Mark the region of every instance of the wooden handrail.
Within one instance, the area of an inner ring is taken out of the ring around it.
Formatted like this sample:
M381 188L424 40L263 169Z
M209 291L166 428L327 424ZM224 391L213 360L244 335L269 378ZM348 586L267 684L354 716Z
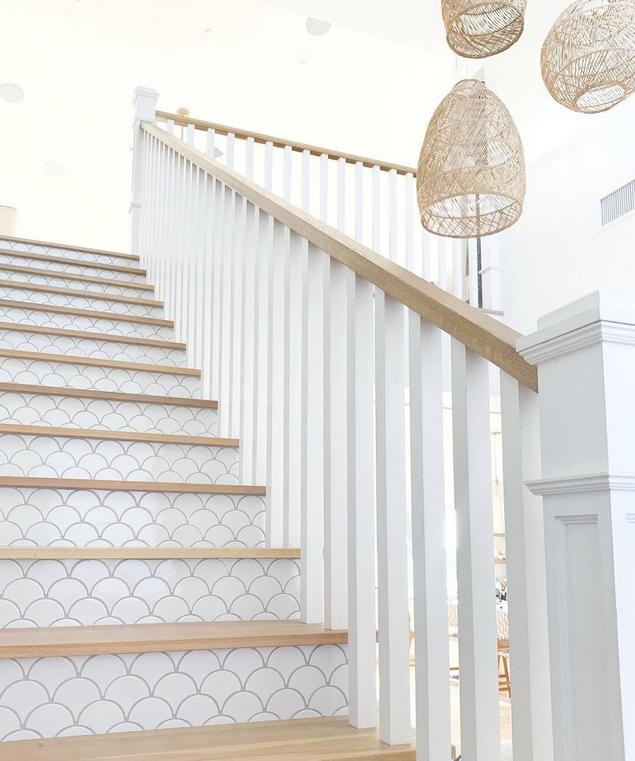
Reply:
M226 135L233 134L238 138L245 139L252 138L256 143L263 144L270 143L275 147L283 148L289 146L293 151L300 152L309 151L310 155L318 156L325 155L330 159L338 160L343 158L347 163L353 164L360 163L364 166L371 168L376 166L385 171L395 170L397 174L409 174L416 175L416 168L343 152L274 136L203 120L162 111L156 111L156 118L164 121L171 120L179 126L186 126L191 124L197 129L206 131L211 128L218 134Z
M516 350L515 345L521 334L408 270L378 254L243 176L217 162L155 125L144 123L143 128L148 134L156 138L229 187L354 272L453 337L534 391L538 390L537 368L526 361Z

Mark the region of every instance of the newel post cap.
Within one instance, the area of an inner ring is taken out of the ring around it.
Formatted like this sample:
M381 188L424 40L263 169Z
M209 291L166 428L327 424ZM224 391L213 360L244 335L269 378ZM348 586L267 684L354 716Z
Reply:
M600 290L589 294L563 307L553 311L538 320L538 330L520 339L517 343L517 350L527 361L538 365L550 359L588 346L605 342L635 345L635 300L613 292Z
M133 103L135 107L135 121L154 122L156 118L156 106L159 95L158 91L151 88L139 86L135 89L133 97Z

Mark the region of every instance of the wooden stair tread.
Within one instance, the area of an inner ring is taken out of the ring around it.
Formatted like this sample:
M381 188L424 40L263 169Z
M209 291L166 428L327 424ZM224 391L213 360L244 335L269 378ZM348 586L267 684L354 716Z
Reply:
M0 547L0 559L23 560L33 560L96 559L101 560L136 559L298 559L302 556L299 548L239 547L213 548L207 547L121 547L99 546L78 547L56 546L43 547L23 546Z
M0 487L85 490L125 491L172 493L217 494L266 496L266 487L254 485L228 484L216 484L181 482L121 481L89 479L51 478L16 476L0 476Z
M17 281L0 279L0 287L51 293L58 295L67 295L113 302L156 307L163 307L163 302L151 299L147 299L138 297L124 296L100 292L52 286L24 281Z
M147 271L142 268L78 259L73 259L68 257L54 256L37 252L26 252L12 249L0 248L0 257L4 255L26 259L31 259L37 261L46 261L54 263L85 267L107 271L115 271L135 275L146 276Z
M409 745L389 746L381 742L376 729L357 730L349 724L347 717L327 717L170 729L59 738L48 740L28 740L1 743L0 750L1 761L145 761L283 761L351 761L355 760L392 761L415 761L415 738L414 731Z
M109 400L114 401L148 404L153 404L213 409L218 409L218 402L204 399L139 394L123 392L102 391L94 389L78 389L70 387L44 386L16 383L0 383L0 392L10 392L40 395Z
M160 365L87 357L5 349L3 347L0 351L0 357L7 357L85 365L113 368L121 368L141 371L197 377L201 377L201 371L197 369L165 365Z
M149 442L181 444L218 447L239 447L239 439L206 436L129 431L71 428L47 426L39 426L8 423L0 423L0 434L7 434L33 436L43 436L86 439Z
M124 336L113 334L85 332L85 331L26 324L22 323L14 323L0 322L0 330L4 330L70 337L89 340L138 345L176 350L186 350L186 344L179 342L161 339L155 339L132 336Z
M121 280L84 275L76 273L71 273L60 270L44 269L23 265L3 264L0 258L0 270L19 273L38 275L44 275L49 277L65 279L71 281L86 282L96 284L101 284L125 287L131 287L140 290L154 291L154 286L150 284L137 282L130 280Z
M0 238L1 241L10 241L30 245L34 245L51 248L73 251L78 251L86 253L115 257L135 261L140 261L137 255L115 252L107 250L92 248L71 244L67 244L37 240L6 235L2 235Z
M16 308L28 310L87 317L95 319L103 319L116 321L133 322L144 324L150 324L163 327L174 327L174 321L160 318L138 315L123 314L70 307L0 298L0 306Z
M328 630L319 625L290 621L265 620L261 621L229 621L209 623L171 623L22 628L0 630L0 658L23 658L59 656L159 652L284 646L289 645L342 644L347 643L347 632Z

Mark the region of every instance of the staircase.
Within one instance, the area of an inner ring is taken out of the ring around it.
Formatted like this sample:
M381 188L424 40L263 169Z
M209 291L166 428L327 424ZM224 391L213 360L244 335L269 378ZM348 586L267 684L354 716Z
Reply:
M105 757L166 758L212 758L208 749L226 744L224 758L250 737L277 749L295 738L297 759L314 742L314 758L331 758L328 737L342 749L350 742L352 758L407 752L379 745L374 731L358 733L338 717L347 715L347 632L300 622L300 550L265 546L266 488L239 483L240 441L217 436L217 402L201 398L201 370L187 366L186 345L174 340L174 331L134 255L10 239L0 241L0 705L0 759L71 759ZM248 722L278 720L256 736ZM237 723L232 735L216 724Z

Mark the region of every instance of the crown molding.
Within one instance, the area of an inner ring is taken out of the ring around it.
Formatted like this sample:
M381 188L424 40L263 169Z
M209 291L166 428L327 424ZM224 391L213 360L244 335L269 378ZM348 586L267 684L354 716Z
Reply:
M562 477L529 481L526 485L532 493L538 496L550 496L571 494L590 493L606 491L635 491L635 474L617 473L599 473L581 476L566 476Z

